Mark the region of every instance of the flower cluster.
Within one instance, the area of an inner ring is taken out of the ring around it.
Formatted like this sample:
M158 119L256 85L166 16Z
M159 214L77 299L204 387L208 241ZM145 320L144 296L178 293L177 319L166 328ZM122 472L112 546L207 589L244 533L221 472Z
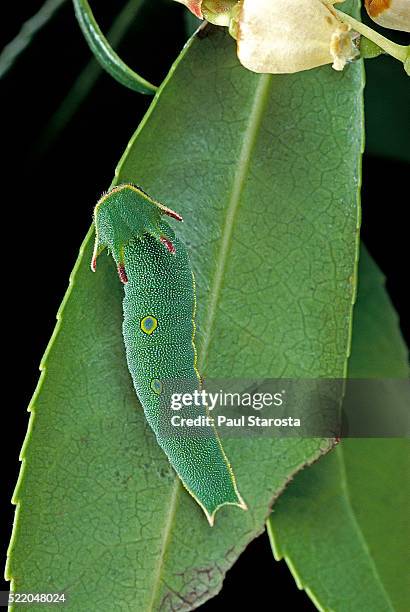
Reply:
M331 4L326 4L318 0L244 0L237 28L238 57L242 64L252 71L268 73L292 73L331 63L334 69L342 70L346 63L358 56L358 50L354 43L355 34L349 25L341 22L334 12Z
M331 63L334 70L342 70L346 64L359 56L359 39L361 34L374 43L378 53L387 52L404 62L406 68L409 56L409 48L403 47L389 41L376 32L337 9L334 5L344 0L177 0L185 5L198 17L214 24L228 27L231 34L237 41L237 52L240 62L251 71L265 73L292 73ZM365 0L365 6L371 18L382 26L410 31L410 0Z

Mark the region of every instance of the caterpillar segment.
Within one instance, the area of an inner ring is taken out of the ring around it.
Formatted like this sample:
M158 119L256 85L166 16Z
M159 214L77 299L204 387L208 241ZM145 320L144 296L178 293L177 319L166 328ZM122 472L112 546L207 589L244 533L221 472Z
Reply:
M201 387L201 378L198 371L195 343L195 285L187 251L172 229L164 220L165 215L182 222L182 217L153 199L141 189L130 184L116 186L102 197L95 207L94 216L96 235L91 267L95 272L98 255L107 247L115 260L119 277L124 286L123 315L123 333L128 367L147 420L158 442L185 487L203 510L210 524L213 525L216 511L224 505L236 505L246 511L247 507L238 490L233 470L225 453L217 431L213 425L193 430L186 426L175 428L170 425L173 412L171 400L173 393L192 393ZM206 406L184 407L184 417L209 416Z

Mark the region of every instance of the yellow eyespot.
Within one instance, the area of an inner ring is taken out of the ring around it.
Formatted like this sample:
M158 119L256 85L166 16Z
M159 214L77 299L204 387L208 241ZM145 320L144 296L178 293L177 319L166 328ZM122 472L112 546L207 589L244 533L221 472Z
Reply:
M159 395L162 393L162 387L163 389L162 382L158 379L152 379L151 382L150 386L153 392Z
M151 335L156 329L158 325L158 322L156 318L150 315L143 318L140 323L140 327L143 332L148 335Z

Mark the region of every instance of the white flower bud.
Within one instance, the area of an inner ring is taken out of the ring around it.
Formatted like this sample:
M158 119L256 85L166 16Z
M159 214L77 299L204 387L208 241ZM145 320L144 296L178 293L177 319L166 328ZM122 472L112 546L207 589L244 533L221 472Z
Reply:
M347 24L341 23L331 6L336 0L329 3L321 0L243 0L236 30L239 60L245 67L255 72L266 73L292 73L331 63L336 70L342 70L346 63L359 55L353 41L356 35Z
M410 0L365 0L366 9L370 17L378 24L384 27L400 31L410 32Z

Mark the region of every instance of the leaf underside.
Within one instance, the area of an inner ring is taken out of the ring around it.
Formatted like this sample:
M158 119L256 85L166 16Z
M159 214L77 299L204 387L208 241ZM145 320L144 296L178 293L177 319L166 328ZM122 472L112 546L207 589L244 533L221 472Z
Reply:
M311 468L298 475L277 503L268 523L268 527L276 559L285 558L300 588L305 588L319 609L346 612L361 610L406 612L410 598L410 585L408 579L410 530L407 515L410 497L409 474L409 445L406 439L351 439L343 439L337 449ZM384 408L399 416L410 407L410 393L400 396L392 382L392 378L407 379L409 372L407 350L400 335L397 318L383 285L383 277L367 252L362 250L359 272L359 291L354 316L352 354L349 363L349 375L353 378L385 378L383 391L371 399L372 403L383 402Z
M207 377L241 378L343 376L346 369L355 286L358 233L358 192L362 138L362 70L358 63L339 74L328 67L288 76L257 75L242 69L236 58L234 42L222 31L210 28L191 40L177 61L119 165L115 182L134 182L183 216L186 222L176 229L188 247L196 277L198 298L198 349L202 373ZM101 257L96 275L89 270L93 239L91 231L83 244L59 318L57 329L44 359L42 377L31 406L30 426L22 454L23 466L14 499L18 505L8 567L15 591L66 591L68 598L67 610L99 610L110 600L121 610L187 610L195 608L220 590L225 573L248 543L263 530L271 504L298 470L331 448L330 439L227 439L224 444L249 511L226 507L218 512L215 526L210 528L200 509L183 489L145 422L127 371L121 334L122 289L110 258Z

